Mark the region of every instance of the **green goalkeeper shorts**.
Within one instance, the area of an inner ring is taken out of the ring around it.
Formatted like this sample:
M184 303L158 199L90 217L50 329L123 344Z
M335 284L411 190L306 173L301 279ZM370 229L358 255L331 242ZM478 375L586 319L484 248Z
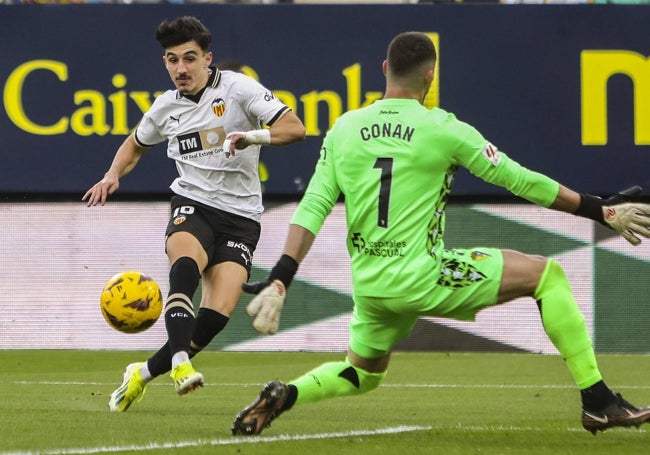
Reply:
M439 317L473 321L480 310L496 304L503 268L503 257L500 249L492 248L476 248L446 250L443 255L440 275L427 280L423 278L424 286L411 295L398 298L386 298L354 295L354 310L350 325L350 347L356 354L369 359L378 358L387 354L397 342L408 337L420 316Z

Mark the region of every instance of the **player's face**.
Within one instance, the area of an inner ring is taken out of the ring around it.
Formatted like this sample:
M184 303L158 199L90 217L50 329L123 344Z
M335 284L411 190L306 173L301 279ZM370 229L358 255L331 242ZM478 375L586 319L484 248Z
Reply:
M163 58L166 68L171 78L179 92L184 95L193 95L199 92L207 83L209 76L207 69L212 59L212 53L203 51L195 41L192 41L165 49L165 54Z

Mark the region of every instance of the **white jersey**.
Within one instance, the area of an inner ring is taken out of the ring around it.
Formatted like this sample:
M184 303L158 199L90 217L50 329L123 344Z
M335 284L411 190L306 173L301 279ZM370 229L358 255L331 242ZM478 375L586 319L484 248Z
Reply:
M266 88L253 79L242 74L230 71L221 71L213 67L206 88L197 102L179 94L177 90L170 90L157 97L149 111L145 113L133 136L140 146L149 147L168 140L167 156L175 161L179 175L170 186L173 192L209 206L251 219L259 222L263 210L261 188L258 168L261 145L253 145L238 151L234 157L226 158L222 147L226 134L230 132L260 129L263 125L270 125L289 109Z

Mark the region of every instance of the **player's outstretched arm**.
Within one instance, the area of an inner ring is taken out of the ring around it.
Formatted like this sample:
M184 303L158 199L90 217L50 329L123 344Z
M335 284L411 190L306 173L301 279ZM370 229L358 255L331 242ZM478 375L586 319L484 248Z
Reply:
M550 208L563 211L594 220L618 232L632 245L637 245L641 243L641 237L650 238L650 204L630 201L631 198L639 194L642 190L637 186L626 189L607 199L603 199L589 194L580 194L561 185L557 198Z
M109 169L101 180L91 187L82 197L82 201L87 201L87 206L104 205L109 195L113 194L119 187L119 179L130 172L136 165L142 156L148 149L138 145L131 134L125 140L119 148Z

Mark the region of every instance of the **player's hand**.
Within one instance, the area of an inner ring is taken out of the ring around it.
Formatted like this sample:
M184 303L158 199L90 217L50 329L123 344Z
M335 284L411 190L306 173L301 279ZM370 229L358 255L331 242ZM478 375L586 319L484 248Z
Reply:
M104 205L109 195L114 193L119 187L119 179L107 173L104 178L87 191L82 198L82 202L87 200L87 207L94 206L98 204Z
M235 155L236 150L240 150L248 146L249 144L244 145L246 141L245 140L245 132L232 132L227 134L223 144L223 150L225 154L226 158L228 158Z
M640 237L650 238L650 204L630 202L608 206L603 206L604 219L606 223L619 233L630 243L635 246L641 243Z
M231 132L227 134L223 144L223 148L226 158L228 158L235 155L236 150L241 150L251 145L255 144L266 145L270 144L271 140L270 130L266 129L261 129L257 130L253 130L244 132L240 131Z
M253 326L260 334L275 334L278 330L281 312L283 307L286 295L286 289L284 285L281 281L277 279L270 283L266 282L261 282L249 284L246 283L242 286L245 292L250 292L257 294L246 307L246 311L249 316L254 317ZM249 291L243 286L248 286Z

